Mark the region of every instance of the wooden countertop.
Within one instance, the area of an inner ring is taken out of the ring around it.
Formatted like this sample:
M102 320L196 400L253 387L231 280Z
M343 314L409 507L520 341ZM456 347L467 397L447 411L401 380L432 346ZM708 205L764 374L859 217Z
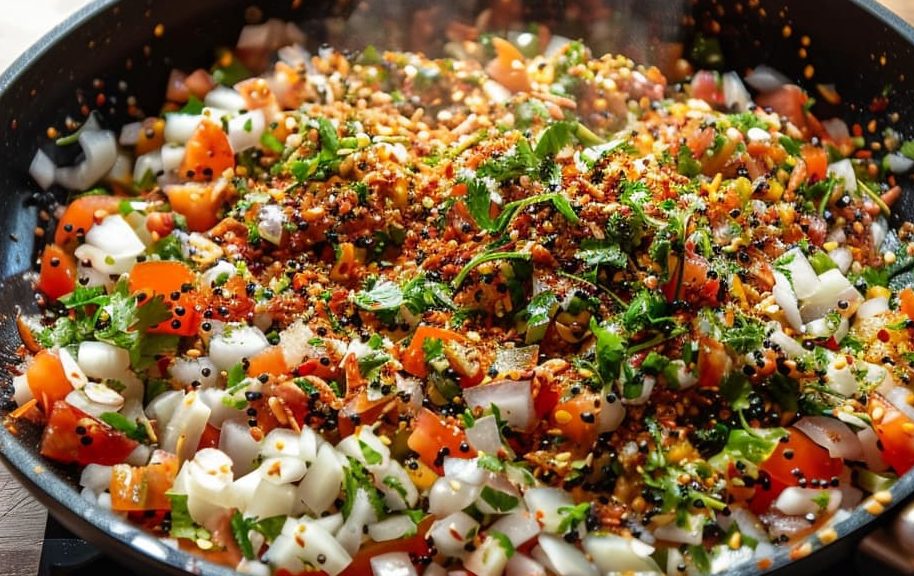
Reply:
M0 463L0 573L9 576L34 576L37 572L46 518L46 510L25 491ZM80 7L86 4L88 0L29 0L25 2L10 2L0 13L0 70L4 70L17 56L41 36ZM914 0L879 0L909 22L914 23Z

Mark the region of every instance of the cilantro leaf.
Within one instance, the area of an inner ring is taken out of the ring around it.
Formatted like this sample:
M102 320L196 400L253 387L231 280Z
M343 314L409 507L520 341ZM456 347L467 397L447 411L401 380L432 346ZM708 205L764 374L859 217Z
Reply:
M734 318L734 323L732 327L724 329L721 338L721 342L737 353L744 354L760 349L767 333L767 328L763 323L756 319L742 314L737 314Z
M596 267L606 264L619 269L624 269L628 262L628 256L622 249L618 243L597 240L590 238L586 238L580 244L580 249L575 253L575 257L581 260L589 267Z
M147 442L149 439L146 427L136 420L132 421L119 412L104 412L98 418L116 430L122 432L129 438L141 442Z
M559 121L551 124L542 132L533 153L541 160L549 156L554 156L566 146L570 144L575 135L578 123L566 121Z
M520 314L521 319L525 321L526 325L526 332L525 343L530 344L540 341L545 335L546 330L552 319L559 307L559 302L554 293L550 290L546 290L533 297L527 306Z
M619 377L622 361L625 357L626 341L622 336L600 325L595 319L591 317L590 326L591 330L596 338L596 366L601 380L605 383L613 382Z
M670 323L673 319L669 314L667 301L662 295L645 290L641 290L632 300L622 315L622 325L629 334L635 334L648 328L660 328Z
M176 494L167 492L166 495L169 499L171 503L171 523L169 535L174 538L184 538L196 541L197 539L208 540L211 538L211 534L204 528L196 524L191 517L189 512L187 503L188 497L186 494Z
M393 310L398 309L403 302L403 294L399 286L393 282L387 280L383 280L378 282L374 282L367 290L362 290L355 294L354 302L358 307L372 312L380 310Z
M359 438L358 443L367 464L372 466L380 464L382 462L383 458L381 454L375 450L365 442Z
M562 518L557 528L558 534L564 534L570 530L574 530L580 523L585 521L591 509L591 503L586 502L577 504L573 506L561 506L556 510Z
M480 497L497 512L507 512L512 510L518 506L519 499L512 495L492 488L487 485L483 487Z

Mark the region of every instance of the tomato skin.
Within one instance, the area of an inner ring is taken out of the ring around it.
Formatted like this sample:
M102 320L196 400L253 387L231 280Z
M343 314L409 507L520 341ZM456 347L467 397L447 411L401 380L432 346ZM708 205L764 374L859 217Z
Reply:
M217 192L212 185L184 184L167 186L165 192L169 200L170 205L173 211L185 217L188 229L197 232L206 232L219 222L219 211L222 201L222 194Z
M476 450L470 446L466 452L459 449L466 441L466 435L464 431L454 424L447 424L439 416L424 407L414 422L414 428L407 441L408 447L418 453L420 459L439 474L443 474L443 468L437 460L442 449L447 448L449 457L472 458L476 456Z
M771 456L760 465L760 471L768 477L767 489L762 482L757 484L755 494L750 502L750 509L757 514L764 513L783 490L788 487L799 486L799 477L793 474L793 470L799 469L806 480L824 480L828 482L834 477L840 476L843 469L843 460L839 458L831 458L827 450L821 447L796 428L790 428L786 442L780 441Z
M180 168L180 175L196 182L210 181L219 178L226 169L234 168L235 164L234 152L226 134L218 124L205 118L200 123L186 145L185 156Z
M128 284L129 290L133 293L144 293L149 297L160 295L172 306L172 317L150 328L147 332L155 334L173 334L190 337L198 332L199 316L195 308L196 298L193 290L184 292L181 286L194 284L194 274L185 264L175 261L147 261L135 265L130 273ZM178 299L171 297L177 293ZM182 309L183 313L177 314Z
M910 288L904 288L899 294L900 310L906 314L909 319L914 320L914 289Z
M49 414L56 402L62 400L73 390L73 386L68 379L58 354L48 350L41 350L35 356L26 371L26 376L30 390L40 405L45 414Z
M162 450L155 450L149 465L137 467L126 464L114 464L109 490L111 495L112 509L121 511L170 510L171 504L166 492L171 489L177 474L179 464L177 456Z
M867 409L871 417L878 407L885 413L878 421L874 418L874 429L883 448L882 455L884 461L888 464L901 476L914 467L914 423L911 419L878 393L868 396Z
M59 246L69 251L75 248L78 237L85 234L95 222L95 215L99 210L106 215L117 212L121 199L115 196L103 195L90 195L77 198L68 204L58 223L55 233L54 243Z
M251 377L257 377L263 374L268 374L278 376L288 372L282 348L279 346L271 346L249 359L249 363L247 371L247 375Z
M423 325L418 327L415 332L408 348L401 352L400 360L405 370L410 373L421 378L427 377L428 373L423 345L427 338L438 339L444 341L454 341L463 342L465 339L463 335L446 329Z
M719 75L713 71L701 70L695 73L691 83L691 97L703 100L712 105L723 105L725 101L722 87L719 82Z
M687 245L685 250L686 254L684 260L680 259L681 264L673 268L668 282L663 286L663 292L668 302L672 303L680 299L698 305L715 306L719 304L718 295L720 287L720 279L709 277L710 264L704 257L694 252L694 246Z
M827 177L828 157L827 152L822 148L810 145L803 145L801 153L806 166L808 179L813 182L823 180Z
M77 265L74 258L60 247L56 245L47 245L43 251L41 260L39 280L37 286L38 290L45 294L53 302L62 296L71 292L75 289L77 270Z
M732 362L724 346L718 341L706 337L702 337L699 344L697 367L699 383L700 387L718 387L721 383L726 375L730 370Z
M600 399L598 395L587 391L555 405L551 413L551 422L553 426L561 430L563 436L571 440L576 444L584 447L592 445L598 435L596 422L585 422L582 417L583 413L597 414L599 410Z
M115 465L123 462L139 444L122 433L111 428L93 417L59 399L52 407L48 422L42 434L40 452L43 456L62 463L74 463L84 466L93 463L104 465ZM84 434L78 433L84 429Z

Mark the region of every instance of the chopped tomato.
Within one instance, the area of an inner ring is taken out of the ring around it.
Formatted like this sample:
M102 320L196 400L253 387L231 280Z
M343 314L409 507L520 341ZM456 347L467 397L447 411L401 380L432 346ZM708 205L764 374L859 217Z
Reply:
M189 230L199 232L206 232L219 222L219 212L223 199L222 191L211 185L196 184L168 185L165 190L172 210L184 216Z
M175 220L173 212L151 212L146 219L146 229L150 232L156 234L161 238L171 233L175 227Z
M234 152L226 134L219 125L209 119L203 119L186 145L185 156L179 169L182 176L198 182L211 181L219 178L226 169L234 168L235 164Z
M383 396L375 400L369 400L367 390L363 390L347 401L338 416L339 429L341 436L348 436L354 432L357 424L362 425L370 425L377 421L384 413L386 409L396 396L391 395Z
M900 309L909 319L914 320L914 289L909 287L903 289L898 295L900 303Z
M155 450L149 464L145 466L135 467L128 464L117 464L113 466L110 489L112 509L119 511L169 510L171 506L166 492L172 488L179 464L177 456L163 450Z
M826 150L823 148L810 145L804 145L801 152L803 160L806 166L807 176L810 181L816 181L823 180L827 177L828 157Z
M418 377L423 378L427 376L428 372L425 355L424 346L426 339L438 339L444 341L451 341L464 342L464 336L458 333L446 329L423 325L418 327L415 332L409 345L401 354L400 360L403 366L404 370Z
M708 338L702 338L699 343L697 367L698 372L699 386L706 387L718 387L730 369L732 363L730 358L723 345L719 341Z
M425 535L435 518L429 515L419 522L416 532L413 536L380 542L370 541L361 547L351 563L341 572L340 576L364 576L373 573L370 564L371 558L383 554L397 552L404 552L412 556L429 556L430 548L425 539Z
M69 203L59 221L55 232L54 243L63 248L69 250L74 249L78 238L86 233L96 221L95 216L97 212L102 216L117 212L121 199L114 196L99 194L94 194L79 197Z
M899 476L914 468L914 421L878 393L868 396L867 409L874 421L874 428L882 447L882 456L885 462L895 470ZM881 408L883 415L877 419L878 412L877 408Z
M149 329L150 333L188 336L196 334L199 321L198 314L195 308L195 296L193 291L183 289L194 284L194 274L185 264L175 261L147 261L135 265L130 273L128 286L131 292L136 293L143 292L147 298L160 294L172 308L172 317Z
M211 424L207 423L198 443L197 452L205 448L218 448L221 435L221 430Z
M554 408L561 398L562 386L562 381L556 378L548 379L534 390L534 407L537 417L541 419Z
M685 258L680 266L672 268L671 277L663 289L666 298L670 303L681 299L691 303L701 305L716 306L718 302L718 294L720 286L719 279L710 275L710 265L704 257L695 253L693 247L687 245Z
M249 359L249 363L247 371L248 376L256 377L262 374L268 374L276 376L284 374L288 371L283 350L280 346L271 346Z
M780 115L785 117L804 132L807 126L805 105L808 101L808 94L797 85L788 84L769 92L758 95L755 102L762 107L769 107Z
M508 41L498 37L493 37L491 42L497 56L486 67L486 72L495 80L512 92L516 93L530 90L531 86L529 77L526 68L525 58L518 48Z
M843 469L843 461L839 458L831 458L827 450L818 445L797 429L791 427L786 441L780 441L771 456L760 465L761 474L767 475L767 480L763 479L756 484L756 491L750 503L751 510L758 514L762 514L785 488L800 485L799 479L804 477L807 481L816 480L830 482L832 478L840 476Z
M83 466L93 463L104 465L115 465L123 462L136 447L138 443L125 435L64 401L58 401L53 404L47 425L44 430L41 441L40 453L44 456L62 463L76 463Z
M598 395L588 392L584 392L557 404L551 412L551 424L562 431L562 436L571 440L577 445L586 447L592 445L598 435L597 430L596 417L599 413L600 399Z
M695 73L691 82L691 97L703 100L712 105L723 105L725 101L719 75L713 71L701 70Z
M45 414L48 414L56 402L65 398L74 388L67 377L61 361L57 353L46 350L42 350L35 355L26 371L26 376L30 390L34 398L36 398Z
M327 381L331 381L337 378L339 373L339 369L337 364L333 362L330 358L325 356L321 358L311 358L302 363L296 370L297 375L302 376L314 375Z
M443 474L442 462L439 457L444 455L453 457L470 458L476 456L476 451L466 443L466 433L456 425L444 422L438 415L423 407L415 420L413 430L408 439L407 443L409 448L417 453L420 459L439 474ZM468 450L461 450L461 446L467 446Z
M159 149L164 145L164 134L165 120L158 118L147 118L142 124L135 147L135 153L137 157Z
M39 279L37 289L52 300L56 300L60 297L73 291L75 286L77 266L74 258L57 245L50 245L45 247L42 254Z

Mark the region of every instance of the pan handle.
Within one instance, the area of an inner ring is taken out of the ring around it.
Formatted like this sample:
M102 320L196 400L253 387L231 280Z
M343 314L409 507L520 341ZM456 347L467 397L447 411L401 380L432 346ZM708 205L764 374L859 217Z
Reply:
M903 576L914 576L914 501L906 504L901 511L892 522L885 526L881 526L862 540L859 546L856 560L857 566L861 573L897 574Z

